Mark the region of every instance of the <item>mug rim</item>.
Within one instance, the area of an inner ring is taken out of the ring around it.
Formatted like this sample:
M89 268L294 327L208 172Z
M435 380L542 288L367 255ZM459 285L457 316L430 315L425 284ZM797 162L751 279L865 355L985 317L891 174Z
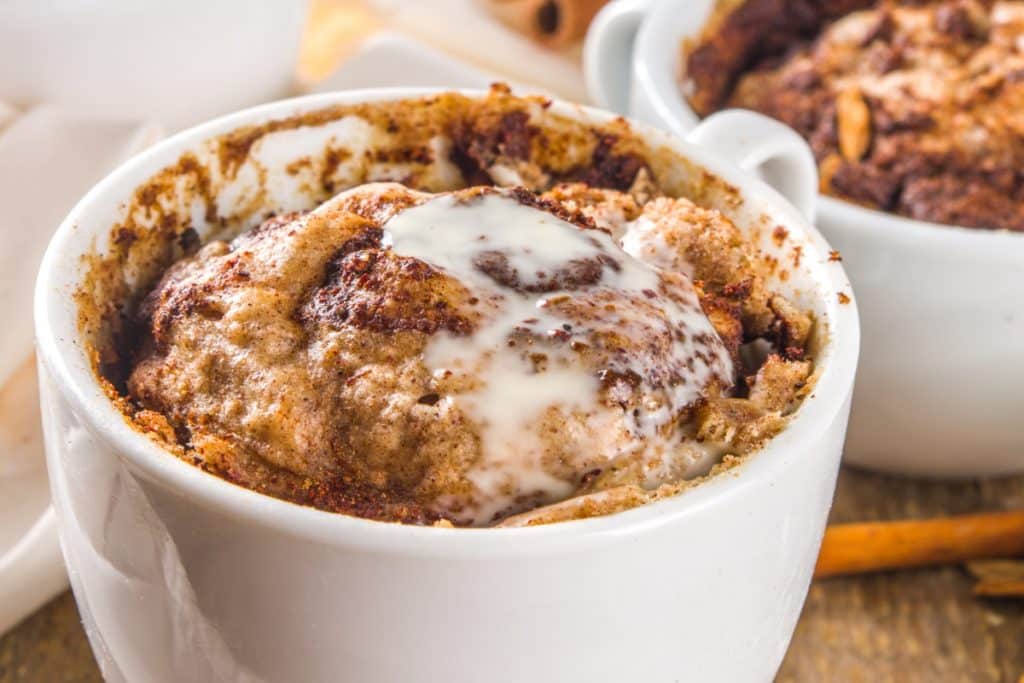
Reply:
M645 96L661 118L687 125L698 125L703 120L692 108L683 94L677 73L682 72L679 62L681 41L692 36L681 29L679 17L686 15L670 0L643 0L647 5L632 51L632 75ZM1024 233L1000 229L976 228L917 219L864 206L818 192L819 217L839 216L855 230L869 231L873 229L892 232L907 240L927 239L952 247L990 249L994 252L1006 249L1024 249ZM692 12L693 4L687 7Z
M127 161L100 181L79 201L57 229L44 255L34 294L35 329L39 363L86 428L98 436L133 473L228 516L329 545L356 546L386 552L427 554L440 556L519 555L592 546L676 521L701 509L737 498L743 491L787 466L780 454L793 445L814 439L834 423L852 391L860 339L856 302L842 265L828 262L829 246L820 233L770 186L716 157L713 152L648 125L629 120L632 132L654 146L666 146L737 188L743 197L799 235L815 250L805 255L820 262L808 277L823 305L829 331L817 358L823 369L813 390L785 429L735 467L668 498L607 515L527 527L437 528L371 520L296 504L239 486L184 462L130 425L100 386L78 338L77 310L69 290L75 288L80 260L105 233L102 227L79 230L93 212L121 203L137 184L173 162L186 148L239 127L337 104L384 102L455 91L470 97L483 97L487 91L438 88L379 88L326 93L282 100L239 111L180 132ZM584 122L603 123L619 118L616 114L555 100L550 111ZM839 304L838 294L849 296L849 303Z

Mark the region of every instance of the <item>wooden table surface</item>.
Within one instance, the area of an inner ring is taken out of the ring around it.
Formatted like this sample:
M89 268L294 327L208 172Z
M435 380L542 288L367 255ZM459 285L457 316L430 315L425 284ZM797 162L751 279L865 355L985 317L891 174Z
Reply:
M781 682L849 681L856 683L915 682L1024 683L1024 600L982 600L970 595L971 579L958 567L819 581L813 585L791 647L777 679ZM1024 477L973 483L931 483L888 477L846 469L841 474L831 521L845 521L933 516L1024 507ZM0 683L29 682L89 682L101 680L70 595L64 593L0 640Z

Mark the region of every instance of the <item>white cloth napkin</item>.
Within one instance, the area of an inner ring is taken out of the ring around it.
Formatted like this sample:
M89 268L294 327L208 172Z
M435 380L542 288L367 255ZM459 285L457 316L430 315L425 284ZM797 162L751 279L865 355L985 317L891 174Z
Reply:
M38 396L33 358L32 297L36 272L47 243L64 216L94 183L123 161L161 137L159 126L137 122L86 118L52 106L40 106L21 113L0 102L0 314L4 323L0 327L0 634L67 586L49 497L39 420Z

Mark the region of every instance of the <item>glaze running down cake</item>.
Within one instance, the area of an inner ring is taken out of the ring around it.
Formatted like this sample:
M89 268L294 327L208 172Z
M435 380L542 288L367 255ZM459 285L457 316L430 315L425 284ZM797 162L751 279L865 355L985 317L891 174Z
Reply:
M754 397L736 405L724 402L736 384L743 316L766 316L766 333L777 314L754 278L747 298L725 303L698 290L683 254L695 226L708 225L736 243L735 227L685 200L661 198L639 207L628 194L564 185L545 195L483 187L433 195L390 184L372 184L339 194L310 213L279 216L229 242L213 242L171 267L141 307L149 334L127 385L133 398L188 432L192 448L207 466L245 484L263 482L271 469L313 482L333 482L323 504L359 514L416 521L443 518L458 524L482 525L585 493L618 490L614 495L641 498L649 491L705 473L727 450L748 448L775 431L793 395L765 397L765 383L753 381ZM810 363L776 356L762 368L806 380ZM751 413L719 433L705 413L714 406ZM801 347L810 321L796 313L788 328L798 330L788 347ZM732 256L742 263L742 249L735 243Z

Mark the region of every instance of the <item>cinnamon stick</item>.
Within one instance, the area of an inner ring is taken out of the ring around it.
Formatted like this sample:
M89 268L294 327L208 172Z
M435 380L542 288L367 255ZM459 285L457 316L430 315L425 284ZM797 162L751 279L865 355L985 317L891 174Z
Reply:
M830 526L826 531L815 572L817 578L908 568L960 563L975 559L1004 558L1024 555L1024 510L961 516L940 519L846 524Z

